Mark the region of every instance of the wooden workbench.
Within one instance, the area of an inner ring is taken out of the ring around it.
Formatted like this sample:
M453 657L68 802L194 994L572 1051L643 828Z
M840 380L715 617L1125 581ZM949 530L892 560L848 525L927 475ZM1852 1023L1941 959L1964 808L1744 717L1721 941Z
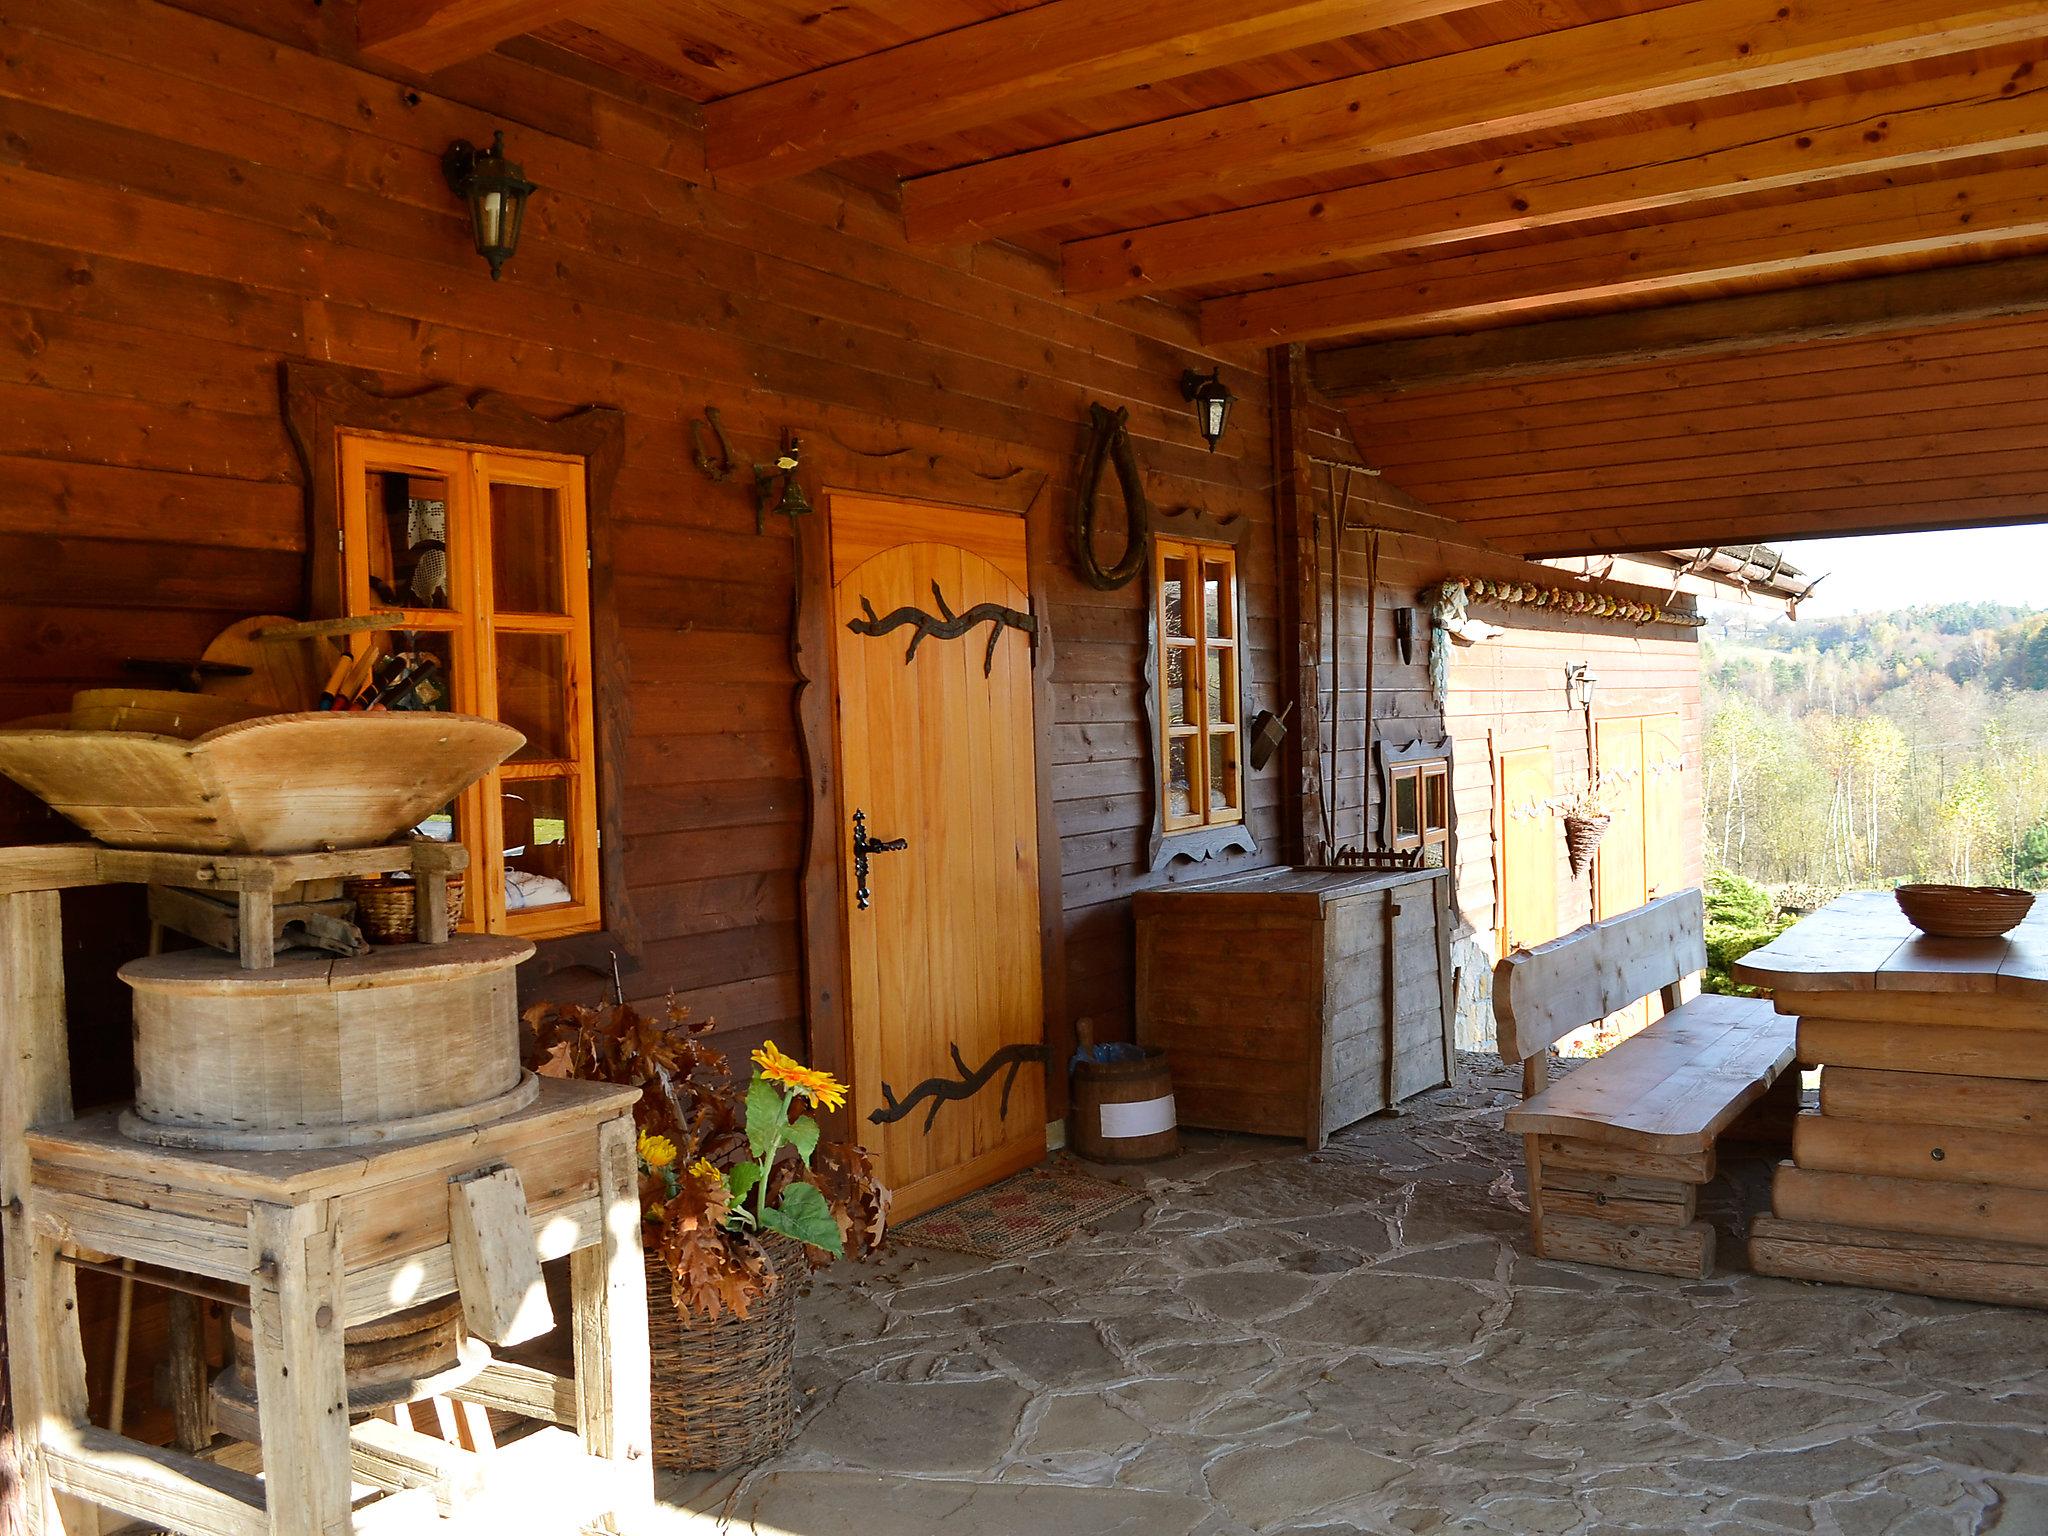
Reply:
M2048 903L2042 903L2009 937L1960 941L1923 936L1909 924L1888 892L1846 894L1737 965L1736 979L1773 990L1779 1012L1797 1016L1798 1060L1822 1070L1820 1108L1797 1119L1792 1157L1774 1176L1772 1212L1753 1227L1750 1258L1760 1272L1965 1299L2048 1307Z

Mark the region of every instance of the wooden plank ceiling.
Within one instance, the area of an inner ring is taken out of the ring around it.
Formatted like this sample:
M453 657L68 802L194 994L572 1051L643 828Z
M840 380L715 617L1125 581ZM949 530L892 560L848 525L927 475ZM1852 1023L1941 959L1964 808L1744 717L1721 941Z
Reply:
M723 185L754 187L829 165L868 182L900 182L907 234L921 243L1006 239L1056 258L1077 301L1147 296L1198 308L1205 340L1223 353L1301 342L1322 390L1347 405L1360 446L1407 489L1517 550L1547 555L2048 517L2048 414L2030 366L2048 351L2048 5L1914 0L870 0L821 8L788 0L360 0L361 45L392 64L428 71L518 37L657 82L704 104L706 163Z

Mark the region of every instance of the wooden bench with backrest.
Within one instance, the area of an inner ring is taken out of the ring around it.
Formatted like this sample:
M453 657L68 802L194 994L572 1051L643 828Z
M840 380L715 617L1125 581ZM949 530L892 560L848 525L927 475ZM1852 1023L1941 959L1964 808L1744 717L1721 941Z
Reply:
M1507 957L1496 966L1494 1003L1501 1057L1523 1063L1523 1102L1505 1116L1506 1127L1524 1138L1534 1250L1540 1256L1697 1278L1712 1271L1714 1228L1696 1218L1697 1190L1716 1175L1716 1140L1739 1135L1789 1140L1798 1105L1794 1020L1778 1015L1769 1001L1706 994L1682 1001L1683 981L1706 966L1701 892L1690 888ZM1550 1084L1550 1047L1564 1036L1626 1008L1654 991L1665 1009L1661 1019Z

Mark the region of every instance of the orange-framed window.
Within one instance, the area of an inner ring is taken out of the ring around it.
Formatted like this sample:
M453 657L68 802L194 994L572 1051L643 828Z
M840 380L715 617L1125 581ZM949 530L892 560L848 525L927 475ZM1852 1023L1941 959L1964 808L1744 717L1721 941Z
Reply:
M344 572L349 614L399 613L391 628L353 637L394 660L432 659L422 669L432 682L408 704L499 718L527 738L519 751L419 829L427 836L460 840L471 854L463 927L537 939L596 929L601 924L585 472L582 460L344 432L339 440Z
M1235 551L1229 545L1156 536L1153 557L1158 706L1155 712L1163 834L1242 822L1244 815L1240 705L1240 618Z

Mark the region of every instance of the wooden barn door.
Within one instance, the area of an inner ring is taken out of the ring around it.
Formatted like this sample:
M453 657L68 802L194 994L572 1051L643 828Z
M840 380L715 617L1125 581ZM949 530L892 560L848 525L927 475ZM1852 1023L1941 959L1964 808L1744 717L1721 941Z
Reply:
M1679 715L1669 713L1650 716L1604 719L1595 725L1595 761L1607 806L1614 819L1596 855L1596 918L1612 917L1679 888L1683 880L1684 827L1681 724ZM1624 1035L1640 1029L1661 1015L1662 1007L1653 995L1609 1019L1610 1030Z
M850 1035L856 1127L895 1193L898 1218L926 1210L1038 1160L1045 1152L1045 1080L1042 1059L1009 1062L1043 1043L1031 634L1024 526L1021 517L836 495L830 506ZM864 891L853 847L856 812L869 839L888 846L869 853ZM930 1089L901 1115L921 1084L951 1084L957 1098ZM967 1091L992 1060L994 1074Z
M1685 764L1681 719L1676 712L1645 717L1643 721L1643 800L1645 899L1652 899L1683 888L1686 878Z
M1508 751L1499 755L1496 858L1498 866L1497 923L1501 955L1557 937L1557 863L1564 856L1557 819L1549 803L1554 795L1552 752L1548 746Z

